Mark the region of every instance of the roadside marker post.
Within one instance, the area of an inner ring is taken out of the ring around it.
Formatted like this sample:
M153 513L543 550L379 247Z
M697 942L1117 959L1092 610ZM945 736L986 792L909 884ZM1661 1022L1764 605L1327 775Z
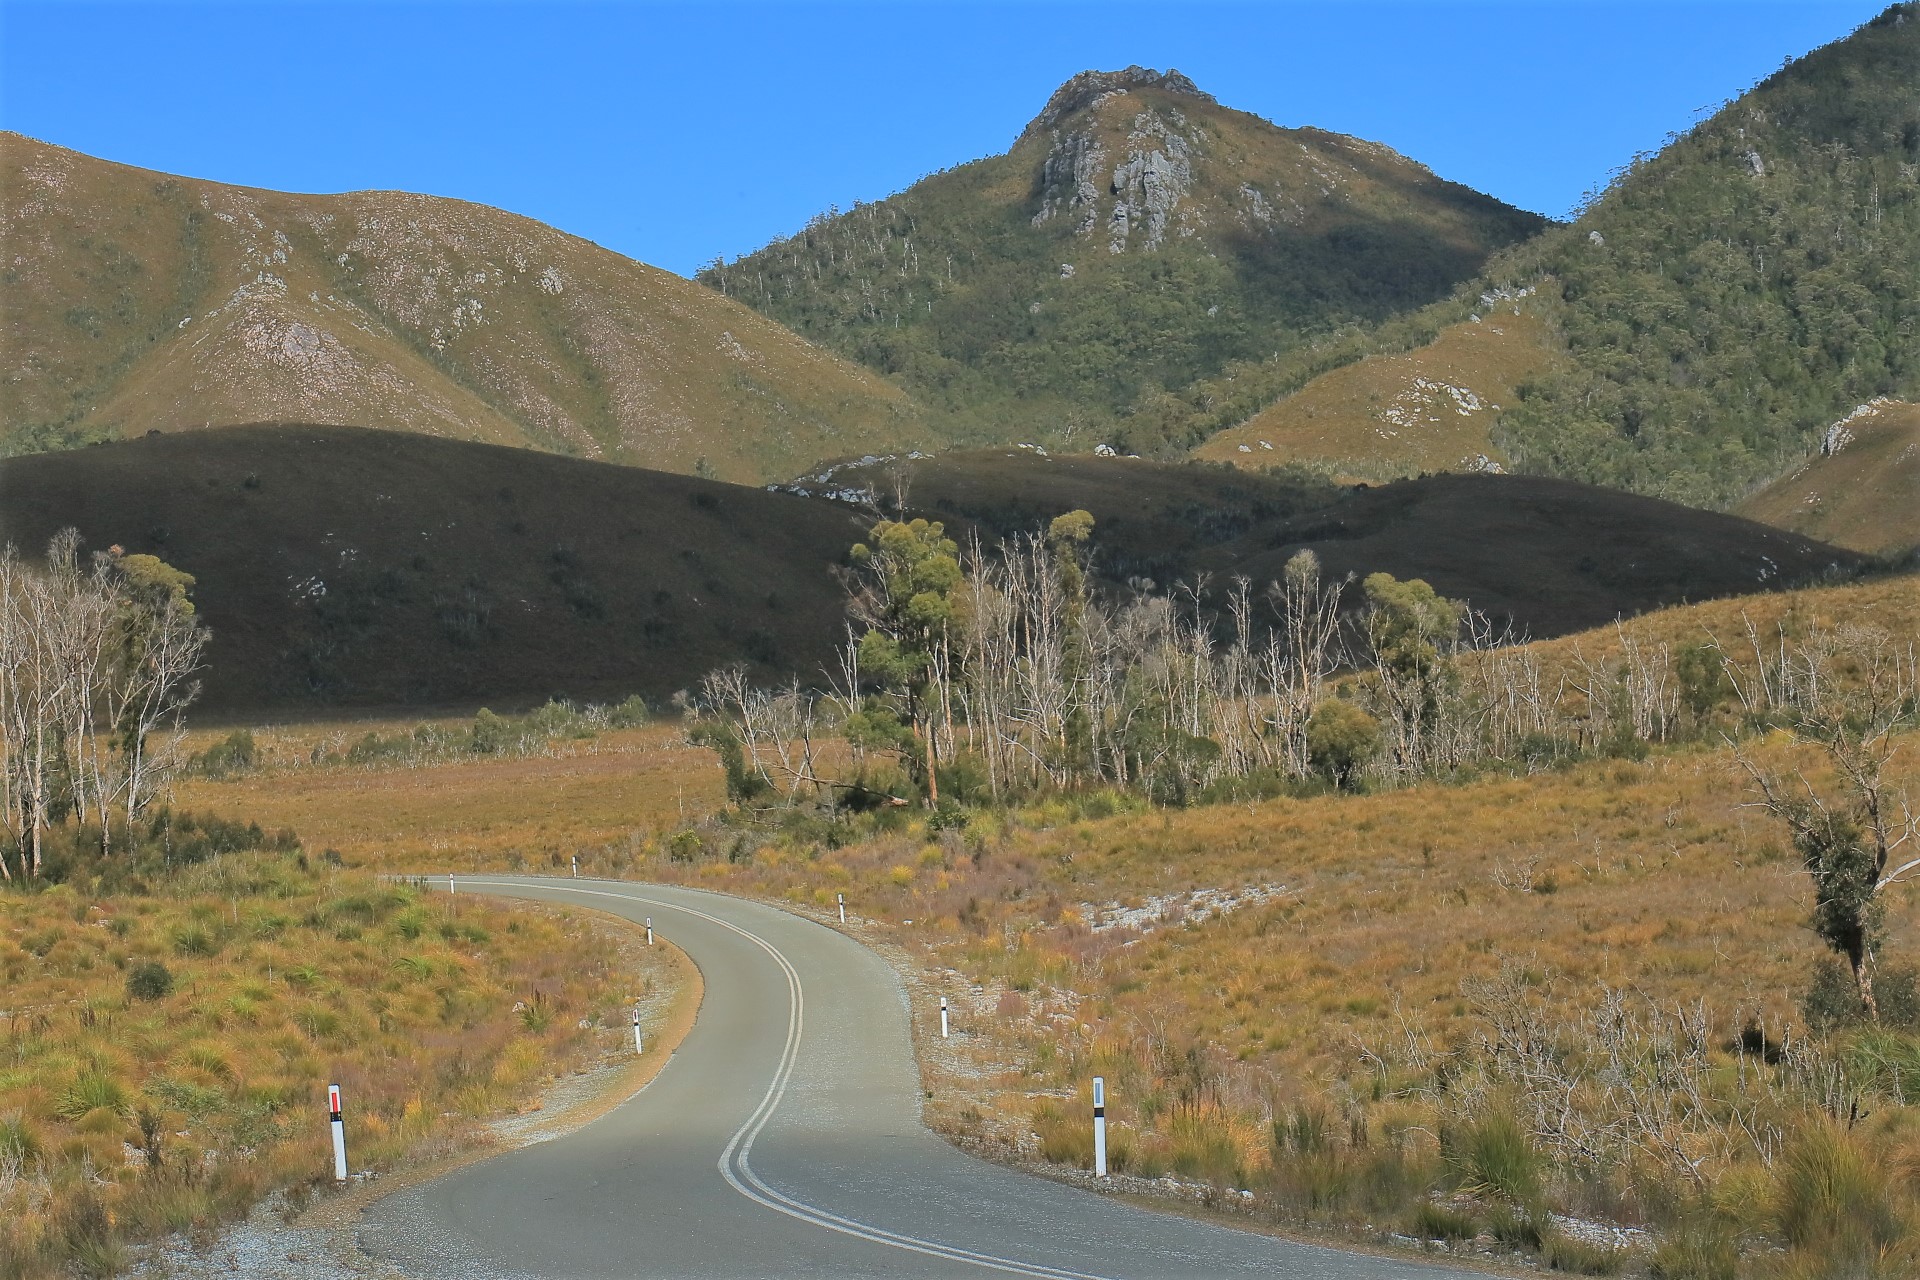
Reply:
M950 1033L949 1020L949 1002L947 997L943 995L940 1000L940 1012L941 1034L942 1039L949 1038Z
M643 1054L644 1050L642 1034L640 1007L636 1005L632 1014L632 1024L636 1055Z
M571 874L573 878L578 878L578 858L576 854L571 857Z
M449 894L453 894L455 891L455 878L453 873L449 873L448 876Z
M843 925L846 923L846 915L844 893L842 892L836 894L839 918L839 922Z
M1096 1177L1103 1178L1108 1177L1104 1078L1096 1075L1093 1079L1094 1169Z
M330 1083L328 1093L328 1104L334 1160L334 1174L336 1183L343 1184L348 1180L348 1170L340 1086Z
M650 947L654 945L654 937L653 928L650 917L645 919L645 926L647 934L647 943Z

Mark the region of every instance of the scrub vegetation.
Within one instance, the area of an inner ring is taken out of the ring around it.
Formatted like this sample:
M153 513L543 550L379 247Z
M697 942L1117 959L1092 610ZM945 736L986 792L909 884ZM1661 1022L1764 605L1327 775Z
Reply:
M204 1231L241 1216L261 1194L286 1187L302 1195L332 1182L324 1104L328 1083L341 1084L348 1107L351 1168L382 1172L474 1144L486 1117L517 1106L625 1026L620 1002L648 977L610 969L608 940L587 920L486 906L341 869L337 853L311 857L288 832L270 836L191 815L156 813L153 839L108 860L78 858L59 881L0 895L0 974L7 1006L0 1061L0 1275L112 1274L130 1259L129 1245L170 1233Z
M178 729L203 637L190 596L194 579L153 558L106 551L83 565L71 536L56 541L44 569L0 554L0 1014L0 1276L113 1275L130 1259L130 1246L171 1232L212 1230L276 1188L304 1195L331 1177L323 1104L329 1082L343 1086L351 1114L351 1167L374 1172L483 1141L479 1121L526 1100L546 1077L625 1037L624 1003L648 990L656 963L630 964L612 930L562 912L512 912L346 869L338 851L310 852L292 829L172 807L169 794L183 773L212 779L248 776L268 759L253 733L230 731L193 752ZM545 707L522 718L482 713L458 732L384 739L372 733L318 759L344 769L426 758L517 758L645 717L633 702L612 708Z
M1029 773L996 804L948 789L927 817L888 805L839 823L768 809L772 792L733 786L741 805L711 822L664 871L825 907L835 891L928 944L957 982L963 1022L1012 1047L998 1095L962 1081L938 1122L984 1149L1085 1167L1091 1158L1085 1091L1093 1074L1107 1077L1117 1170L1184 1183L1207 1201L1274 1221L1474 1253L1525 1256L1560 1270L1687 1276L1771 1274L1770 1250L1785 1248L1782 1274L1899 1276L1920 1264L1912 1074L1920 1059L1912 886L1916 607L1911 579L1883 585L1673 612L1613 631L1497 653L1538 675L1552 709L1507 752L1486 736L1451 756L1463 659L1416 624L1437 602L1402 584L1370 584L1374 659L1318 695L1374 719L1375 743L1341 776L1307 724L1306 766L1275 790L1166 791L1148 776ZM1242 693L1223 700L1239 714L1259 704L1284 759L1285 701ZM1223 770L1233 747L1181 756ZM902 690L903 723L931 696ZM920 778L904 742L903 793Z
M113 547L163 560L195 578L196 617L210 632L195 714L245 724L263 715L310 717L360 707L430 719L449 712L522 712L555 698L614 705L635 692L662 706L717 667L746 662L755 681L819 680L843 634L846 601L835 571L880 515L931 516L963 544L975 529L987 543L1033 530L1066 510L1088 509L1098 524L1090 571L1105 592L1128 593L1130 579L1210 581L1215 595L1240 574L1265 584L1296 549L1313 547L1332 576L1379 571L1425 580L1534 636L1556 635L1653 608L1855 571L1863 557L1748 522L1642 498L1527 476L1441 476L1356 491L1316 475L1255 476L1228 467L991 451L855 465L789 493L398 432L277 425L166 435L0 461L0 540L35 558L63 528L78 528L84 554Z
M295 821L368 867L559 868L577 853L584 873L671 880L755 894L828 915L837 891L877 940L904 944L954 1002L962 1043L980 1046L985 1067L930 1079L929 1118L962 1142L1008 1159L1086 1165L1086 1081L1108 1077L1115 1168L1288 1229L1472 1255L1526 1255L1563 1270L1672 1276L1908 1275L1915 1251L1914 964L1920 926L1909 887L1887 886L1872 928L1878 1018L1868 1015L1845 957L1815 929L1820 863L1762 800L1740 758L1772 777L1803 777L1837 814L1850 812L1849 788L1802 701L1754 692L1822 651L1839 661L1842 690L1864 688L1841 640L1920 631L1920 601L1909 578L1872 583L1678 608L1519 650L1563 696L1558 749L1407 776L1371 760L1347 788L1322 775L1270 792L1191 794L1184 805L1111 781L1032 785L993 802L946 787L939 807L729 803L717 758L665 722L556 745L555 755L463 760L383 770L312 760L314 743L351 740L344 726L260 730L274 753L248 776L182 783L181 803ZM1636 734L1628 687L1660 661L1667 729ZM1879 779L1893 802L1920 777L1913 736L1896 731ZM855 768L853 749L821 736L821 771ZM1617 696L1591 702L1572 685L1609 675ZM1353 683L1364 673L1334 673L1328 696Z

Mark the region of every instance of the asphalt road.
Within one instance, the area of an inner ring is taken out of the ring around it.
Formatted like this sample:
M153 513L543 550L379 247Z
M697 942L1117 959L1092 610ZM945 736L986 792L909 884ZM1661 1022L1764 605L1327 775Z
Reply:
M996 1273L1058 1280L1264 1276L1341 1280L1431 1280L1476 1274L1298 1244L1160 1213L978 1161L923 1127L904 988L876 954L834 930L763 904L684 888L611 882L470 877L459 890L574 903L653 923L696 962L706 993L694 1027L654 1082L613 1112L568 1136L514 1151L385 1198L368 1210L359 1233L362 1250L409 1273L437 1279L649 1277L985 1277Z

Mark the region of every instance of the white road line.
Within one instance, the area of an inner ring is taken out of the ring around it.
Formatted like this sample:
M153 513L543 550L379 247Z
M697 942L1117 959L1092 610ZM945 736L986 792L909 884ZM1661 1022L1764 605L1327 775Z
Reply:
M882 1245L991 1270L1049 1280L1107 1280L1096 1275L1015 1260L902 1234L849 1219L786 1195L765 1183L749 1166L751 1146L778 1109L794 1072L804 1021L804 991L797 970L778 948L758 935L731 922L683 904L626 893L516 881L468 879L465 884L544 889L553 893L609 897L683 912L729 930L763 948L782 970L789 988L789 1027L780 1062L766 1094L724 1148L717 1167L728 1183L743 1196L777 1212L821 1228Z

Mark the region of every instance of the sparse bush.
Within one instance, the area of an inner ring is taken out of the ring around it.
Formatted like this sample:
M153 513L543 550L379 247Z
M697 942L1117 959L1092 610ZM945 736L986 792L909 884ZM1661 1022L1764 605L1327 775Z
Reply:
M514 738L510 725L504 718L486 708L482 708L475 714L470 733L470 750L476 754L495 754L505 751L513 744Z
M542 993L536 991L520 1006L519 1015L523 1028L529 1032L538 1033L545 1031L553 1023L555 1012L551 1004Z
M1811 983L1801 1002L1808 1026L1822 1032L1862 1024L1866 1020L1857 985L1849 969L1836 957L1824 956L1815 961ZM1891 965L1879 968L1873 978L1881 1025L1894 1028L1920 1028L1920 971L1911 966Z
M147 961L134 966L129 972L127 980L127 991L129 998L139 1001L151 1001L163 998L172 991L174 983L173 976L163 963L155 961Z
M1276 1118L1273 1124L1274 1146L1277 1152L1289 1152L1302 1156L1319 1154L1329 1150L1328 1119L1325 1110L1314 1106L1303 1106L1294 1109L1282 1118Z
M119 1274L125 1263L125 1253L116 1235L109 1212L100 1195L91 1188L82 1187L63 1198L54 1216L53 1234L63 1247L71 1268L81 1276L99 1280Z
M258 759L257 749L252 733L245 729L237 731L190 758L189 771L216 780L224 780L240 776L254 769Z
M1648 1265L1652 1280L1737 1280L1741 1268L1738 1234L1728 1223L1708 1215L1697 1215L1686 1219L1661 1235Z
M41 1148L38 1138L34 1131L19 1114L8 1117L0 1117L0 1162L12 1161L24 1164L40 1156Z
M1177 1173L1221 1186L1243 1186L1246 1180L1241 1147L1232 1129L1230 1117L1213 1107L1185 1107L1174 1113L1166 1126L1169 1143L1169 1163Z
M1580 1275L1607 1276L1621 1274L1631 1256L1624 1251L1610 1246L1585 1241L1560 1233L1553 1233L1538 1245L1544 1264L1554 1270Z
M99 1071L89 1070L78 1075L61 1094L56 1109L56 1114L69 1121L77 1121L96 1111L104 1111L123 1116L128 1110L128 1096L124 1087L116 1080Z
M182 956L197 957L207 957L216 954L219 949L219 940L211 931L196 924L179 928L174 931L171 939L174 950Z
M1093 1143L1091 1126L1077 1114L1069 1118L1056 1102L1049 1100L1041 1103L1035 1110L1032 1121L1033 1129L1040 1137L1042 1158L1050 1162L1082 1168L1091 1168L1093 1160Z
M646 699L635 693L607 710L607 722L610 727L616 729L626 729L639 727L647 723L650 717L650 711Z

